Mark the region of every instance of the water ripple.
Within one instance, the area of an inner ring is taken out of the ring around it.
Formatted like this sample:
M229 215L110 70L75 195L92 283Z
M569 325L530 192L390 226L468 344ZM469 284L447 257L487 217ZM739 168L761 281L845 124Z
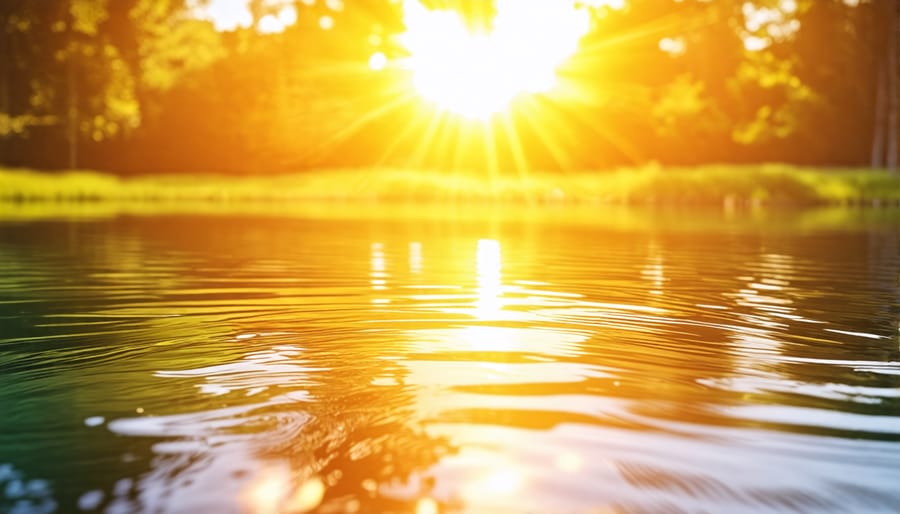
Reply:
M900 344L900 232L863 226L835 232L736 231L730 222L700 231L675 230L663 220L644 230L617 230L588 224L343 222L314 220L163 218L0 226L0 405L0 512L96 510L111 512L429 512L878 512L900 512Z

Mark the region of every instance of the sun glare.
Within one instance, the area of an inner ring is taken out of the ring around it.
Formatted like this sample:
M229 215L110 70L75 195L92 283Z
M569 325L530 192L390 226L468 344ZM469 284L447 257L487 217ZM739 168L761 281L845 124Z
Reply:
M590 29L590 14L586 8L567 0L497 0L495 16L489 29L479 31L468 26L462 14L453 10L430 10L417 0L404 0L404 22L407 30L399 40L410 53L409 62L415 88L423 97L443 109L474 118L486 118L505 109L517 97L524 94L547 93L557 84L557 70L576 51L580 40Z

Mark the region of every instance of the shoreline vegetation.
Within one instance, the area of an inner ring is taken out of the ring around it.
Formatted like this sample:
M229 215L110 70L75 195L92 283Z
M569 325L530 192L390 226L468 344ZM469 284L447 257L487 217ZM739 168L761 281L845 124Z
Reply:
M46 172L17 169L0 169L0 203L9 208L16 205L47 203L177 204L181 205L226 204L280 204L300 202L426 203L543 204L666 206L693 206L733 208L774 206L781 207L804 207L850 205L873 207L900 207L900 174L870 169L827 169L768 164L756 166L710 165L686 168L662 168L653 166L606 171L497 175L371 168L313 171L284 175L260 176L237 176L170 174L123 177L108 173L85 171Z
M526 178L502 177L492 179L473 175L376 169L307 172L293 175L244 177L201 175L163 175L123 177L103 173L80 171L56 173L0 169L0 221L81 220L105 220L124 216L140 218L191 216L253 217L261 221L279 219L369 220L497 222L512 221L597 225L624 231L653 231L662 227L685 232L778 230L793 231L843 230L849 226L880 227L894 231L900 224L900 176L877 170L827 170L776 165L757 166L709 166L680 169L646 168L564 174L534 174Z

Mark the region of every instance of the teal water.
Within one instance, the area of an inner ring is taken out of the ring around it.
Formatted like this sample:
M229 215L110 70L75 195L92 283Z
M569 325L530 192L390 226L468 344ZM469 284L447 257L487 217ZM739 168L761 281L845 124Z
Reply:
M0 222L0 512L249 512L584 513L617 512L899 512L900 502L900 223L888 220L807 224L776 216L761 224L707 215L651 215L621 223L564 216L402 220L371 216L358 219L171 216Z

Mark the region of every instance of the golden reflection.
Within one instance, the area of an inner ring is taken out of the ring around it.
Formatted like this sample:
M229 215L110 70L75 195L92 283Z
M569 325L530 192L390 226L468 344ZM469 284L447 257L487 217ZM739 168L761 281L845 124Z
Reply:
M262 514L301 513L310 512L319 506L324 498L326 489L324 482L319 477L311 477L304 481L296 488L293 482L292 472L286 464L279 467L273 466L262 471L249 484L242 495L244 510L253 514Z
M459 478L454 498L472 512L512 511L511 506L524 507L520 498L529 488L530 467L490 449L473 450L467 443L491 441L487 446L511 444L519 436L497 428L494 421L481 418L497 411L518 411L526 404L520 395L496 394L491 390L528 390L532 397L528 404L538 418L542 409L551 412L572 398L558 398L542 390L579 382L598 373L589 366L561 358L575 353L589 336L587 332L557 329L542 323L531 324L547 307L582 301L579 296L553 290L551 285L526 274L507 277L513 270L526 269L533 252L518 247L504 248L501 239L481 238L475 244L475 260L460 260L451 252L435 252L429 263L429 273L452 269L456 276L450 283L471 283L474 275L474 295L460 294L418 295L410 296L424 308L430 304L437 312L466 316L458 323L416 327L407 331L408 354L400 360L406 385L416 385L412 409L416 420L457 419L464 422L429 424L428 433L446 438L450 445L468 449L442 459L436 473L450 473ZM579 473L585 466L578 454L560 452L559 457L549 455L548 466L560 473ZM429 496L418 501L416 513L432 513L437 506ZM514 256L517 266L505 271L504 251Z
M386 269L386 261L383 247L383 243L377 242L371 244L371 257L370 262L371 266L370 281L373 290L382 290L386 289L386 280L387 276Z
M514 469L499 469L486 474L476 486L469 489L470 493L474 491L477 493L483 492L484 496L502 495L515 493L520 490L523 482L522 476Z
M416 507L415 514L439 514L440 512L439 506L435 500L431 498L423 498L418 500Z
M288 471L282 468L271 468L263 471L254 479L246 489L244 495L244 502L248 511L254 514L276 514L280 511L282 503L287 495L290 484L290 477Z
M165 455L146 461L158 471L152 481L176 491L195 475L209 482L231 475L223 460L249 477L246 512L337 511L327 499L360 498L366 513L376 497L405 502L391 511L434 513L464 492L459 503L470 512L498 512L490 506L534 507L525 503L579 492L591 499L615 496L616 486L635 496L646 491L617 480L605 467L631 461L667 464L694 451L693 441L713 441L712 452L720 449L716 427L690 417L732 397L707 395L694 382L695 373L729 374L732 363L717 343L726 327L700 331L651 307L627 304L646 299L640 285L662 287L664 254L682 270L686 265L675 248L658 249L602 237L605 249L582 261L568 262L565 251L538 262L550 244L580 244L586 231L549 235L553 225L535 235L504 224L486 232L497 239L459 236L460 227L441 228L439 235L410 242L390 223L390 229L363 227L343 243L354 252L350 260L335 259L332 224L321 232L328 243L309 264L325 263L340 268L297 284L286 281L305 268L270 258L277 252L224 238L222 263L205 272L189 257L174 270L140 258L148 252L141 248L122 272L148 274L143 281L123 282L128 294L171 274L180 293L235 294L252 279L257 291L282 293L265 301L265 318L252 311L239 316L215 303L210 316L192 295L190 307L156 300L150 309L168 308L197 320L190 327L154 325L151 334L177 341L139 365L157 370L156 361L187 369L155 377L181 377L175 386L148 381L145 390L162 391L174 410L196 409L191 388L203 382L228 395L203 401L203 410L228 403L249 407L201 417L185 430L159 416L140 417L181 438L169 451L187 454L185 464ZM805 263L772 253L749 265L736 302L741 315L785 315L802 293L791 282L803 285ZM381 318L362 305L352 320L343 307L364 302L387 284L401 307ZM417 474L436 476L433 490L424 485L392 498L381 487ZM333 303L343 289L321 286L337 270L355 284L347 305ZM292 472L274 468L256 476L255 469L279 458L291 458ZM269 238L278 249L297 245L278 236L302 232L291 224ZM731 260L703 259L712 278L719 278ZM248 273L228 276L236 259L224 249L235 246ZM112 268L100 252L90 254L90 269ZM301 296L314 294L334 313L319 312ZM516 238L554 237L537 250ZM368 238L376 229L395 232L374 243ZM703 297L720 294L721 282L711 282ZM311 467L325 479L298 480ZM675 280L674 301L688 288ZM231 327L225 337L212 330L224 323ZM640 280L640 265L649 264L648 280ZM109 252L129 248L110 239ZM606 296L621 286L630 296ZM198 323L214 327L196 337ZM196 354L186 350L203 340ZM372 385L381 376L394 379ZM737 429L726 424L726 437Z
M523 467L501 455L485 452L472 452L461 459L472 471L470 475L460 489L460 493L463 500L472 505L489 505L493 503L502 505L509 502L509 498L523 491L526 485L526 479L523 473Z
M733 338L742 351L736 366L737 370L744 373L751 372L755 375L770 375L768 358L772 355L781 353L783 344L779 337L789 320L806 321L803 317L794 314L794 302L790 292L791 283L795 274L795 265L791 256L770 253L763 254L752 270L753 274L737 277L746 284L733 295L736 304L749 309L749 313L737 311L735 315L745 321L750 330L744 329L734 333Z
M499 318L503 307L502 291L502 264L501 247L499 241L491 239L482 239L478 241L476 262L477 284L478 282L475 316L482 320L491 320Z
M295 513L309 512L319 506L324 497L325 491L325 485L321 479L316 476L305 481L287 501L285 511Z
M650 282L653 288L648 291L653 295L663 295L663 287L666 281L665 270L662 254L656 244L651 242L648 249L648 259L641 272L642 277Z
M422 271L423 266L422 243L414 241L409 243L409 272L416 275Z
M517 330L502 327L480 326L469 326L458 329L458 334L460 338L471 351L487 351L498 352L523 350L521 333Z
M384 248L384 244L380 242L373 242L370 248L370 284L373 291L387 291L387 279L389 275L386 270L387 264ZM382 305L390 303L390 299L382 297L372 297L371 304Z
M584 464L582 457L576 453L570 452L564 452L559 455L556 460L556 467L562 471L570 473L577 473L583 468Z

